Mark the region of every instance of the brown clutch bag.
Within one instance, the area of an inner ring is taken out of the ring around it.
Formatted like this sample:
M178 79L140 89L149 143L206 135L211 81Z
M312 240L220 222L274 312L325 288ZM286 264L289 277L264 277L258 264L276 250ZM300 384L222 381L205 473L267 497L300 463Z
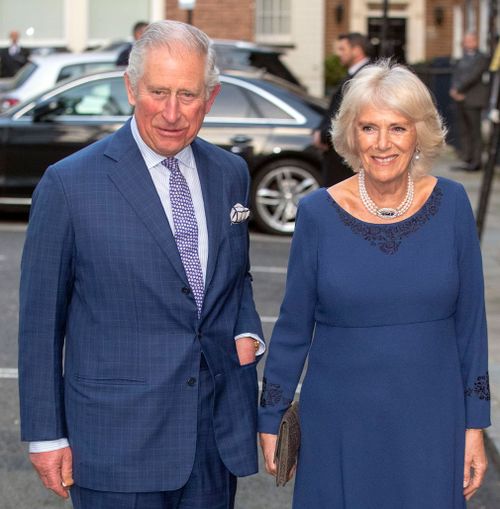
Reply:
M298 402L293 402L283 416L280 425L274 458L277 467L276 482L276 486L285 486L289 479L291 471L297 461L298 452L300 445L300 427L298 410L299 406Z

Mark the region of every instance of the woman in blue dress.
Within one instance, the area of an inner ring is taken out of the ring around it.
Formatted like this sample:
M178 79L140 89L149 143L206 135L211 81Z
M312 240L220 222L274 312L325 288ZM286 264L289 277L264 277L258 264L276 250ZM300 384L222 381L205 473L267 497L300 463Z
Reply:
M445 130L426 86L407 68L382 61L364 68L348 83L341 108L331 127L335 148L358 174L330 188L318 190L301 200L291 250L285 296L273 334L265 370L259 420L260 437L268 473L275 473L274 450L280 419L293 398L307 357L308 365L300 396L301 441L293 501L294 509L462 509L481 484L487 465L482 432L490 423L486 325L481 257L472 210L462 185L427 173L443 146Z

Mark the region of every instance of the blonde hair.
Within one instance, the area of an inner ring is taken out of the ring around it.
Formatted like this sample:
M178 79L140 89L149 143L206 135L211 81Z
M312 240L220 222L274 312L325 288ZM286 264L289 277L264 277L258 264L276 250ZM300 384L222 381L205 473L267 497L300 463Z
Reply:
M413 158L410 170L412 176L417 177L427 174L445 142L446 130L429 91L423 82L411 71L403 65L395 64L388 59L382 59L361 69L345 86L342 103L336 116L332 121L331 137L336 151L354 171L358 171L361 164L355 137L356 121L362 109L369 105L378 108L394 110L405 117L416 126L418 159Z

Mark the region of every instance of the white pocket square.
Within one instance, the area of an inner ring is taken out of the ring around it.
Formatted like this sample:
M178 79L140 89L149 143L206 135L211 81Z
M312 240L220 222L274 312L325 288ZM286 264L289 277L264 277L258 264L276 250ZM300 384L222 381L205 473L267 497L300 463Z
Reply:
M237 224L243 222L247 220L250 214L250 210L239 203L237 203L231 208L230 215L231 224Z

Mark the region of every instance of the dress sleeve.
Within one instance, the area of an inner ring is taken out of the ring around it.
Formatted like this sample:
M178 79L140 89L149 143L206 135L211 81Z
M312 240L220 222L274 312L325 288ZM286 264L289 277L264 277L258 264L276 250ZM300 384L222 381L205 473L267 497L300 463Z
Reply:
M289 260L285 293L278 320L272 334L264 375L259 414L259 432L277 434L282 416L294 398L295 392L311 343L314 329L317 294L317 236L314 218L302 201L299 207Z
M484 283L480 247L474 218L470 204L464 189L461 188L457 198L455 231L456 235L459 277L459 293L456 306L455 321L464 390L467 428L484 428L490 425L490 392L489 385L487 331L484 294Z

